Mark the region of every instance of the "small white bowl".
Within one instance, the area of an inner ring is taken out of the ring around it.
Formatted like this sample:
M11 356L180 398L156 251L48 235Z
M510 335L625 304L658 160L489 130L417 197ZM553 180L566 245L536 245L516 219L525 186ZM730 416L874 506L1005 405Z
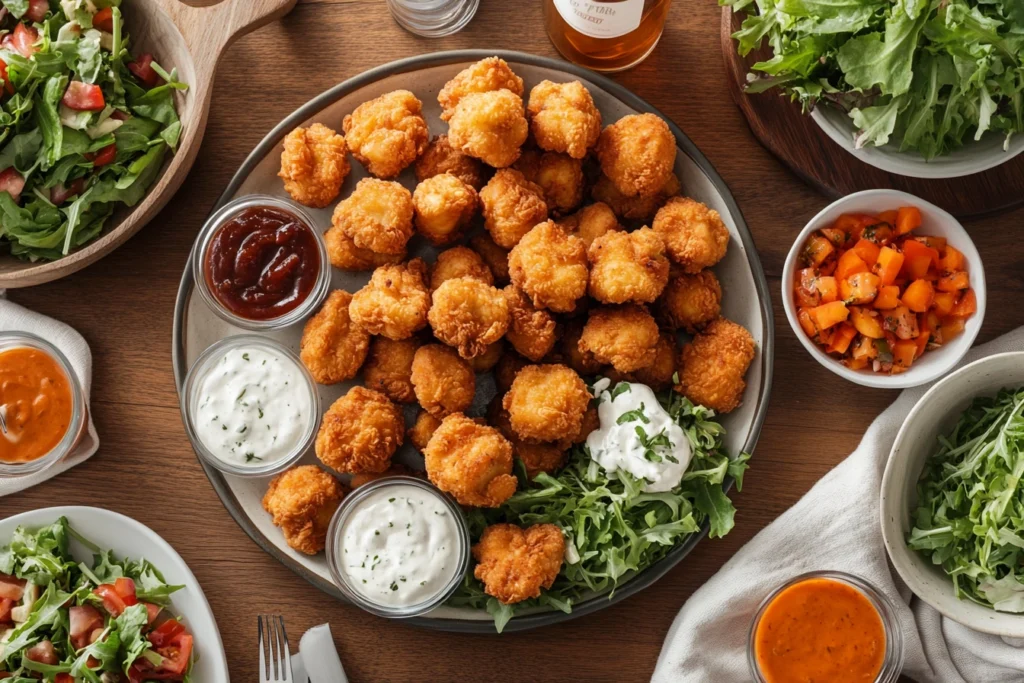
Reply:
M947 617L974 630L1006 637L1024 638L1024 614L1000 612L955 596L951 579L927 557L909 548L905 539L912 527L911 511L917 504L917 483L927 458L936 450L938 435L948 433L963 412L977 396L994 396L1000 388L1024 385L1024 352L1009 352L986 357L965 366L935 384L917 403L904 422L895 440L882 479L880 498L880 518L883 540L893 565L900 576L914 594Z
M982 326L986 305L986 286L984 270L979 253L962 225L946 211L916 196L893 190L877 189L858 192L837 200L818 213L802 230L795 241L785 261L782 279L782 297L787 318L795 334L807 351L822 365L839 376L860 385L878 388L903 388L917 386L933 381L948 372L969 350ZM800 325L793 297L793 282L800 252L811 233L832 223L842 214L851 213L875 214L902 206L916 206L922 212L922 226L916 230L917 234L945 237L951 245L963 253L966 259L971 283L977 298L977 312L966 321L964 332L950 342L937 349L928 351L905 372L893 375L874 372L868 369L852 370L829 355L809 338Z

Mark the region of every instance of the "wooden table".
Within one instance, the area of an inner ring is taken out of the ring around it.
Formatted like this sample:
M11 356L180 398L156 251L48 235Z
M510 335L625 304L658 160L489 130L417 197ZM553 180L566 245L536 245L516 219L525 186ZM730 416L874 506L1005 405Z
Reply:
M194 169L177 196L156 220L116 253L64 281L10 293L10 299L74 325L90 343L95 357L93 408L103 447L88 463L20 495L0 500L0 516L56 504L100 504L151 525L181 553L202 583L220 625L235 682L256 681L256 614L267 610L284 614L291 634L330 621L351 681L496 680L560 681L570 679L645 681L653 670L665 634L681 604L742 545L788 507L855 447L868 424L896 395L847 384L812 361L791 332L776 295L777 352L773 400L743 493L732 495L738 509L736 529L725 539L705 542L656 585L619 605L561 626L499 637L437 633L386 621L331 600L262 552L230 519L205 477L182 430L170 358L173 303L190 246L207 212L247 153L278 121L314 95L366 69L399 58L438 50L489 46L557 56L543 32L541 2L485 0L468 30L440 41L417 38L393 24L383 0L302 0L290 16L239 41L227 52L219 71L205 143ZM732 189L756 239L773 292L777 292L784 257L798 230L826 201L791 175L754 141L725 87L718 35L719 5L708 0L675 3L661 44L644 64L615 78L673 118L710 159ZM989 307L981 342L1024 324L1024 266L1017 227L1024 221L1023 211L969 224L988 271Z

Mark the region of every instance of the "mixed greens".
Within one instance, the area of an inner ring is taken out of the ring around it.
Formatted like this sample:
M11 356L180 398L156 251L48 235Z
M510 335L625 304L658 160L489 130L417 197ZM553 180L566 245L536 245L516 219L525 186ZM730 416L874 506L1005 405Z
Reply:
M952 578L956 595L1005 612L1024 613L1024 415L1024 387L1013 390L1004 389L993 398L977 398L961 416L955 428L947 435L939 436L939 448L927 461L918 486L918 506L914 515L914 526L907 540L910 547L926 554Z
M57 259L99 236L117 204L132 206L140 201L159 173L167 151L176 149L182 132L172 93L188 87L178 80L175 69L168 73L146 53L132 58L118 0L2 0L0 15L0 75L4 91L0 103L0 248L19 258L32 261Z
M808 109L823 101L846 110L857 129L856 146L887 144L891 139L902 150L915 150L928 159L948 153L989 131L1005 136L1007 145L1011 136L1024 130L1024 2L1011 0L719 0L749 14L734 37L743 56L767 41L774 53L773 58L753 64L747 90L755 93L778 87Z

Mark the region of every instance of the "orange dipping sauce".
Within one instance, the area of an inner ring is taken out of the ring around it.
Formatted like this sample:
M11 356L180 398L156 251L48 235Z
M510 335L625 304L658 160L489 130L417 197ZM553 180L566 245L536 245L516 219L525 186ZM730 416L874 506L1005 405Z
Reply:
M6 433L0 427L0 462L14 463L29 462L43 457L61 442L71 424L73 405L73 396L68 378L59 363L46 352L30 347L18 347L0 351L0 407L5 411Z
M765 609L756 627L754 642L756 662L767 683L870 683L876 679L882 669L886 648L886 634L881 615L869 599L858 589L841 581L825 578L811 578L796 583L781 591Z

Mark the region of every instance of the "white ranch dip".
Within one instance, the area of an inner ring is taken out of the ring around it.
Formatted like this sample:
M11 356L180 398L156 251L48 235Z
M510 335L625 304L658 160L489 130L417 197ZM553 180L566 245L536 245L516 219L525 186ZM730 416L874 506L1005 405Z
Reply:
M692 457L690 444L683 430L662 407L651 388L641 383L620 383L610 390L610 380L602 379L594 385L595 396L600 399L598 410L601 427L590 433L586 442L591 458L609 473L624 471L645 482L643 488L644 492L663 492L671 490L679 485Z

